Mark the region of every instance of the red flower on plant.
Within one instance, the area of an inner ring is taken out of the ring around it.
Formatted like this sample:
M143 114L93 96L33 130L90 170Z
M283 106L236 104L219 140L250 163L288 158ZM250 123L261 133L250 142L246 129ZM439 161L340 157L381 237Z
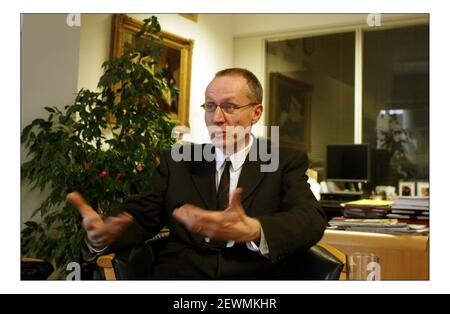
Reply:
M109 175L107 171L103 171L99 173L98 176L101 177L105 177Z

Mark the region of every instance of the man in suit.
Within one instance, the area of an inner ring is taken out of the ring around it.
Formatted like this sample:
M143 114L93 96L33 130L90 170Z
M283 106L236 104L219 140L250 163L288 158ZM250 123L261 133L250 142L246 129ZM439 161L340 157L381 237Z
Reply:
M118 215L102 220L77 192L68 195L68 200L80 209L87 235L87 240L93 252L101 252L106 246L119 247L141 242L150 236L157 234L164 225L170 228L169 243L155 256L152 278L173 279L269 279L281 275L282 265L291 255L309 248L321 239L326 225L326 218L309 188L306 174L308 159L305 153L271 146L272 150L281 150L271 158L278 158L275 171L263 172L261 167L268 162L258 156L259 148L268 142L254 138L250 131L252 125L258 122L263 112L261 85L253 73L244 69L232 68L219 71L206 89L204 107L206 124L213 145L187 145L161 155L161 161L152 178L150 189L140 196L131 198L122 204ZM210 151L214 158L194 158L194 151L199 148L203 152ZM176 159L181 155L193 157L182 160Z

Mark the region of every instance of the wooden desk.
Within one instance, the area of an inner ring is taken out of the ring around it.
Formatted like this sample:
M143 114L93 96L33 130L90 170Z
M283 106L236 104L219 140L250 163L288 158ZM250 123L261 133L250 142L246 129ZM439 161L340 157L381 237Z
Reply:
M380 258L382 280L429 280L429 236L397 235L348 231L326 230L322 241L340 250L347 255L355 252L368 253L373 253Z

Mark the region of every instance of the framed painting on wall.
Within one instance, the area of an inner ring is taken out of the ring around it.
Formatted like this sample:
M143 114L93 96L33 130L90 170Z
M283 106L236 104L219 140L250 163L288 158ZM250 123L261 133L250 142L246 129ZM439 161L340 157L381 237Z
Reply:
M269 118L271 126L279 126L280 145L294 147L306 151L310 150L311 107L311 95L312 89L311 85L305 83L279 73L270 73L270 91Z
M180 13L179 15L183 16L185 18L190 20L194 22L197 22L198 20L198 14L192 13Z
M173 122L179 125L189 126L189 109L190 87L191 69L193 45L193 40L186 39L168 32L161 30L160 34L162 38L161 42L155 43L155 48L160 50L160 58L159 63L162 69L168 85L178 90L178 95L165 94L158 101L160 109L168 114ZM140 41L134 34L140 30L143 24L142 22L131 18L124 14L114 14L112 19L111 42L111 56L121 56L126 48L140 47Z

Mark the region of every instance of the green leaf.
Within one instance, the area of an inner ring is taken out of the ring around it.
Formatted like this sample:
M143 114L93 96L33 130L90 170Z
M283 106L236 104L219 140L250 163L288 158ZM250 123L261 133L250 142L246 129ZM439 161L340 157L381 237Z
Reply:
M54 113L56 112L55 109L54 109L50 107L44 107L45 110L49 112Z

